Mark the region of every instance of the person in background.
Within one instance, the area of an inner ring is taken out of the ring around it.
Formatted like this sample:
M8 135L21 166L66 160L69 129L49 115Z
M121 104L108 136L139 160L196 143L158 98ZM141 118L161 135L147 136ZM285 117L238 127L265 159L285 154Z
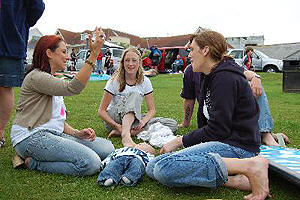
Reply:
M104 52L105 60L105 65L107 65L109 64L109 61L111 58L112 53L111 53L109 48L107 46L105 53ZM108 66L104 66L106 67Z
M207 30L191 36L190 54L193 71L201 73L200 78L200 91L199 106L201 110L206 109L201 115L199 129L192 131L184 136L180 136L165 144L160 151L161 155L151 160L147 166L146 171L149 176L168 186L179 187L198 186L212 188L223 186L231 187L243 190L250 190L253 192L243 198L247 200L264 200L269 194L268 167L268 162L263 156L256 156L259 154L261 141L258 125L259 109L255 98L241 68L235 62L232 58L225 56L227 48L227 44L223 35L214 31ZM170 153L180 147L185 149Z
M247 47L245 51L245 57L244 55L242 63L244 67L248 70L252 70L253 69L252 62L252 55L253 51L254 51L252 47Z
M101 50L97 57L96 65L97 67L95 71L100 74L103 74L104 73L102 67L102 62L103 54Z
M154 66L154 67L157 71L157 67L158 67L161 56L161 52L157 47L157 45L153 45L150 49L151 53L149 54L149 58L150 58L152 62L152 66Z
M110 64L111 59L111 55L109 55L105 57L105 61L104 66L105 69L108 69Z
M101 29L96 29L96 40L92 42L92 36L89 34L89 41L90 55L83 67L70 82L53 76L57 71L64 70L69 59L67 52L66 44L60 36L56 35L47 35L40 38L36 45L33 56L33 63L31 68L27 73L21 88L18 104L16 108L16 116L11 129L11 141L17 155L13 157L13 167L17 168L22 166L32 170L37 170L43 172L82 176L92 175L99 171L101 164L101 159L105 159L114 149L113 143L103 138L96 137L95 131L91 128L86 128L78 130L69 125L66 121L66 105L65 107L63 96L73 96L78 94L84 89L88 82L95 65L96 58L105 40L99 38L105 34Z
M114 73L114 62L111 58L109 61L109 64L107 68L106 69L106 74L111 75Z
M173 73L177 73L178 71L182 69L183 65L183 61L180 55L177 55L177 56L176 60L172 63L171 68L172 66L172 71Z
M29 28L34 26L43 13L45 8L43 0L20 1L16 0L1 0L0 3L0 148L5 146L5 133L4 135L5 128L11 116L12 110L14 106L14 96L13 87L20 87L24 78L24 60L26 59L27 45L29 35Z
M75 51L74 47L73 49L72 47L72 51L70 55L71 59L71 71L76 71L75 65L76 66L77 57Z

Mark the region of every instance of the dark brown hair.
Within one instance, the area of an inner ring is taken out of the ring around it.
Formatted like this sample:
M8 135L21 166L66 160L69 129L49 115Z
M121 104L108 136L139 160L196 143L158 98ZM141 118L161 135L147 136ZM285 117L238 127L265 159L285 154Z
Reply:
M245 51L245 52L247 55L249 51L252 51L252 53L254 49L253 48L248 46Z

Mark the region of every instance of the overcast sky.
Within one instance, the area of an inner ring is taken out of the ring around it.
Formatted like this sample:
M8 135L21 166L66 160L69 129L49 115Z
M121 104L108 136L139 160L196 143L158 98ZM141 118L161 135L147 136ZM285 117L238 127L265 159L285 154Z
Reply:
M260 35L264 35L265 39L265 44L272 44L300 42L300 0L210 0L136 0L44 0L46 7L44 14L35 26L44 34L54 34L56 29L60 28L76 32L81 32L85 30L93 30L96 26L100 26L104 28L109 28L136 35L141 37L182 35L192 33L200 26L206 28L218 31L226 37Z

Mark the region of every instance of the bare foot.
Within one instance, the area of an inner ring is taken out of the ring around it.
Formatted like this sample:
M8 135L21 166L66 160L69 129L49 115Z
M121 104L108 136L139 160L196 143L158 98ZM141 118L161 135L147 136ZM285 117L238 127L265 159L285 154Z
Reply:
M263 132L262 135L263 133L262 139L262 143L268 146L280 146L276 141L273 136L270 132Z
M116 130L113 130L109 133L108 138L109 138L117 136L121 136L121 133L120 132Z
M29 167L30 163L29 163L31 159L31 157L26 157L24 162L25 166L29 169Z
M269 166L267 159L261 156L255 156L257 157L249 158L249 163L248 168L245 175L247 176L250 182L252 190L252 193L244 197L245 200L263 200L267 197L269 196L269 191L268 170L268 164Z
M228 176L228 182L227 182L222 186L229 187L241 190L247 191L251 191L251 185L248 178L244 175L240 174L232 176Z
M136 144L132 139L131 137L123 137L122 140L122 144L126 147L135 147L136 145Z

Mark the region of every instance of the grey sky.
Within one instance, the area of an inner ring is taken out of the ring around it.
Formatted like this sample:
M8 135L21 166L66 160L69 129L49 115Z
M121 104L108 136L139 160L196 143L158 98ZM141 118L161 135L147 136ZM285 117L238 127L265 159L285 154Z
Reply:
M300 28L299 24L300 14L299 9L300 5L300 1L296 0L253 0L249 1L241 0L209 0L205 1L201 0L150 0L146 1L140 0L80 0L44 0L46 5L46 9L42 17L38 22L36 26L43 34L54 34L57 27L76 32L81 32L88 29L91 30L98 26L105 28L110 28L143 37L148 36L166 36L179 35L193 33L199 26L217 31L221 33L226 37L240 36L261 35L265 35L265 44L274 44L283 43L300 42Z

